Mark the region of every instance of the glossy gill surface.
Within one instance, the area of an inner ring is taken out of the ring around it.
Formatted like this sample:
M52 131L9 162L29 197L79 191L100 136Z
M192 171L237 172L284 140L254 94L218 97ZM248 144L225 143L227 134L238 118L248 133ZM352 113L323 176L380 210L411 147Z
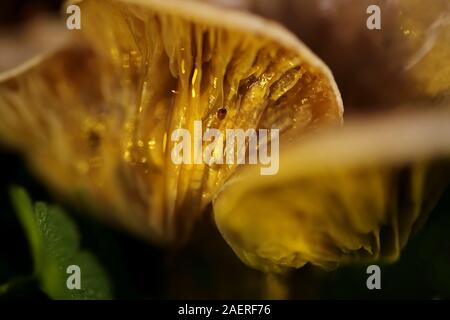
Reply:
M82 37L86 37L89 48L71 48L48 57L30 69L0 83L0 129L2 140L20 149L44 177L63 194L72 194L77 189L111 218L147 237L163 241L184 240L196 218L211 200L216 191L236 170L236 165L174 165L169 154L174 144L170 138L174 129L186 128L192 133L195 120L201 120L204 128L220 129L277 128L287 137L296 139L306 132L322 126L340 124L342 119L342 105L334 81L326 68L305 48L300 43L278 40L272 35L278 33L286 38L284 30L268 24L266 28L275 32L265 32L263 28L245 28L246 24L258 20L250 15L241 16L229 11L219 11L203 5L192 15L193 7L182 1L173 1L174 7L167 7L163 1L140 1L87 0L78 2L83 13ZM228 20L232 17L243 22L233 27L219 19Z

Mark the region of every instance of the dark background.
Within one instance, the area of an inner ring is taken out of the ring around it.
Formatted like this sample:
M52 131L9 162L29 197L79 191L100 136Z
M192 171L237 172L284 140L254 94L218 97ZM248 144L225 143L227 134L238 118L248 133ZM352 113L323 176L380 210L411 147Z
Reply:
M0 25L6 26L7 25L15 25L24 21L36 15L41 13L52 12L58 12L63 1L59 0L2 0L0 3Z

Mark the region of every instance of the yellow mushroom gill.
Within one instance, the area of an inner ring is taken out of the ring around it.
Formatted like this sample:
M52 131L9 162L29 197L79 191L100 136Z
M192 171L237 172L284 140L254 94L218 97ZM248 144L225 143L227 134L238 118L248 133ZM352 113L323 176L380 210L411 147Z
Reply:
M411 235L421 227L450 180L449 160L450 156L450 113L448 109L429 113L419 112L391 114L374 119L361 119L348 122L343 129L312 136L297 146L284 151L280 158L280 172L273 176L259 176L254 169L246 168L229 180L224 186L214 202L215 219L221 233L240 258L248 265L267 272L283 272L310 263L328 269L350 263L391 262L396 261Z
M339 91L327 67L297 39L280 26L249 14L181 1L84 0L75 2L81 9L83 19L79 40L83 45L69 47L43 57L38 62L6 74L0 83L0 139L22 152L41 176L62 195L81 195L100 210L104 217L155 241L166 242L182 241L187 238L192 225L209 203L216 192L236 169L238 165L174 164L169 154L174 145L170 134L181 127L193 131L194 121L202 121L203 128L232 129L264 128L281 130L281 140L290 141L323 126L341 125L343 111Z

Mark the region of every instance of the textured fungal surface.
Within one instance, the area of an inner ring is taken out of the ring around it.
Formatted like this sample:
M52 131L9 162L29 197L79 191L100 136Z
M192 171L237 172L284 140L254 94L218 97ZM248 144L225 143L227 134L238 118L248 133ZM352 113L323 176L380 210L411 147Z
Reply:
M83 13L83 26L80 37L85 45L66 49L40 58L38 62L4 76L0 84L0 129L2 141L25 153L39 174L63 194L79 194L98 207L110 218L150 238L167 241L183 239L198 216L221 186L236 171L236 165L174 164L169 156L173 145L170 134L176 129L185 128L193 132L194 121L202 121L203 128L232 129L264 128L280 130L282 143L291 141L322 126L339 125L342 120L342 104L331 73L308 49L281 27L250 15L229 11L222 20L223 12L206 5L185 5L181 2L92 0L78 2Z
M214 201L215 217L221 233L240 258L248 265L269 272L281 272L310 263L328 269L351 263L370 263L376 261L392 262L397 260L408 240L423 224L450 180L448 168L450 152L450 113L446 110L431 114L405 114L394 115L388 120L375 119L362 122L352 122L341 130L317 136L283 153L280 161L283 165L278 175L264 177L249 169L230 179Z

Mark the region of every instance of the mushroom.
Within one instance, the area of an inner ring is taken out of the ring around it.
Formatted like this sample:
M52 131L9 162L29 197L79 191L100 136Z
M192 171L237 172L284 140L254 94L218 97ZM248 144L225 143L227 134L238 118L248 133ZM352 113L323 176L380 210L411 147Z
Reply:
M450 132L450 109L440 111L407 113L399 112L372 119L363 118L350 121L341 129L324 132L305 138L303 142L282 152L280 158L280 172L273 176L260 176L254 168L245 168L224 185L214 201L215 220L221 233L236 253L246 264L266 272L282 273L309 263L330 270L344 264L355 263L395 262L411 235L419 230L449 182Z
M159 243L177 243L186 239L192 226L220 187L238 169L236 164L174 164L170 155L174 145L171 136L173 131L182 128L194 131L194 121L201 121L204 129L215 128L223 132L227 129L280 129L282 143L321 127L341 125L343 109L340 94L329 70L313 53L290 33L278 25L253 15L231 10L219 9L211 5L181 1L84 0L75 2L82 11L82 27L77 44L42 56L33 62L3 75L0 85L0 135L3 141L23 152L39 174L60 193L82 195L109 219Z
M389 109L405 103L415 104L421 100L423 106L428 106L449 97L450 86L450 2L446 0L437 0L429 2L418 0L314 0L310 1L286 0L238 0L230 2L222 0L200 0L247 10L280 22L302 39L322 59L327 63L335 76L344 99L347 114L373 109ZM381 30L368 30L366 23L370 16L367 10L372 4L380 7Z
M83 27L76 46L68 46L43 56L0 77L0 138L6 144L22 152L40 175L57 191L68 196L80 195L97 207L104 216L153 241L163 244L183 241L188 238L193 225L208 205L213 201L213 215L221 233L240 258L250 266L269 272L281 272L310 263L329 269L348 262L397 259L411 233L421 225L447 183L448 163L450 148L450 119L447 106L427 113L409 109L398 115L387 114L377 119L352 120L342 129L343 106L337 86L327 66L293 35L277 24L251 14L198 2L171 0L85 0L75 2L83 11ZM195 120L202 120L203 128L232 129L280 129L280 172L274 176L261 177L257 166L230 164L174 164L170 157L172 131L183 127L192 131Z

